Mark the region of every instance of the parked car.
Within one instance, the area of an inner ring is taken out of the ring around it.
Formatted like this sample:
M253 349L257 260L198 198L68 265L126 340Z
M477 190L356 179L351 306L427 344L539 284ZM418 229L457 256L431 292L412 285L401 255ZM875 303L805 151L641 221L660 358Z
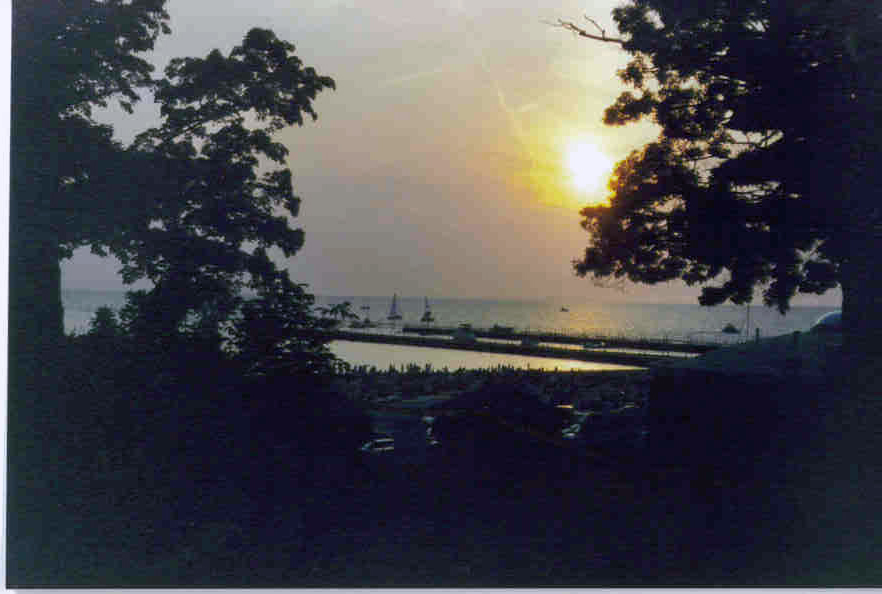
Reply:
M378 437L370 440L364 444L359 448L361 452L377 454L380 453L394 451L394 439L391 437Z
M575 423L562 430L562 437L565 439L576 439L581 431L582 427L582 423Z

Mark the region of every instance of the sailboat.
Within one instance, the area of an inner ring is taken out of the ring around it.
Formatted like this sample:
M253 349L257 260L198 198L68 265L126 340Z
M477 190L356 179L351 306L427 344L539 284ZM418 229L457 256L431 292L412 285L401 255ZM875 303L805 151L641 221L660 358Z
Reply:
M394 293L391 306L389 314L387 317L388 320L398 320L402 319L402 315L399 313L397 303L397 294Z
M421 322L427 323L427 324L435 321L434 317L432 314L428 301L427 296L425 299L425 310L423 315L421 318Z

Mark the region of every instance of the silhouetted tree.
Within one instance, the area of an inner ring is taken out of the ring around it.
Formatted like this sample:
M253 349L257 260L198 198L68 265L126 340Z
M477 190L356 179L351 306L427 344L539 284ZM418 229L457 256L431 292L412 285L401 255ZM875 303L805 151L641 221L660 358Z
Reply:
M229 318L240 303L234 297L246 286L262 295L277 284L276 268L265 252L271 246L291 257L303 245L303 231L289 227L289 220L298 214L299 198L293 194L291 171L283 166L289 150L271 138L273 133L287 126L303 123L304 113L316 118L311 102L320 90L334 86L333 80L302 66L291 44L277 39L270 30L254 29L226 57L214 50L204 59L174 59L166 70L166 79L157 82L155 97L161 105L162 125L139 135L131 148L142 164L136 174L139 190L148 192L149 204L140 223L119 228L105 246L123 262L122 275L127 283L146 276L155 284L150 298L163 306L162 316L151 323L165 325L165 332L176 333L189 318L205 318L207 303L218 324ZM273 162L281 166L275 170L266 166Z
M882 352L882 286L876 265L882 216L877 196L882 183L879 166L882 117L878 63L882 56L880 11L877 3L848 0L836 3L808 1L678 2L666 0L631 0L612 12L622 37L610 37L593 21L583 28L571 22L559 23L582 36L619 45L634 57L618 76L638 92L623 92L603 117L607 125L621 125L648 117L661 127L660 137L618 164L610 182L609 204L583 208L583 226L591 235L590 245L574 264L577 274L653 283L677 279L704 285L700 299L703 305L750 302L756 287L764 287L764 301L784 312L796 292L819 294L839 284L843 292L843 320L852 351L871 357Z
M332 358L310 315L311 297L268 258L270 248L290 257L302 247L303 232L290 226L299 205L285 161L288 150L271 135L316 113L311 106L318 92L335 84L301 63L292 46L265 29L252 29L227 56L213 50L205 59L173 59L161 80L153 79L151 65L143 57L161 33L169 32L164 0L91 0L24 2L13 2L10 241L9 508L15 510L8 525L11 581L41 581L27 570L20 543L48 534L48 526L64 519L55 469L65 466L67 486L82 488L89 473L64 462L76 450L84 460L112 453L123 468L159 461L169 464L156 474L180 491L186 488L169 477L186 475L187 458L175 458L175 451L186 445L201 462L217 459L217 435L248 435L248 423L241 420L240 383L259 399L261 383L242 379L223 344L241 321L242 292L255 291L259 300L247 303L282 322L286 333L274 352L297 356L299 347L314 365L309 370L332 368ZM130 293L117 328L109 311L100 311L88 336L64 337L59 262L84 245L101 255L113 254L121 260L123 281L150 279L154 288ZM113 128L95 122L91 111L116 99L126 112L142 96L152 96L160 105L161 122L127 146L113 139ZM312 336L309 343L289 340L297 331Z
M116 314L112 308L108 306L101 306L96 311L90 322L88 335L95 337L106 338L117 338L122 333L117 318Z
M243 302L239 314L230 328L232 358L240 365L245 374L302 376L314 376L327 375L333 372L335 361L327 347L326 331L332 326L333 320L316 317L312 312L314 297L305 292L303 286L291 282L285 274L278 274L274 283L265 285L258 293L257 298Z
M319 313L324 317L328 318L334 321L335 325L341 324L347 320L353 320L358 319L358 315L351 311L351 304L348 300L344 302L325 307L318 308Z
M10 159L9 303L9 388L8 411L9 443L8 474L10 518L7 529L11 543L34 531L30 505L49 510L40 496L50 491L52 478L46 468L61 468L66 455L54 423L65 412L57 397L65 366L76 367L76 360L64 360L60 262L89 237L101 236L100 230L112 229L127 215L125 195L107 191L123 173L121 147L113 141L111 128L93 122L90 110L115 98L129 111L139 92L152 84L150 64L137 54L151 49L157 36L168 29L163 0L120 0L63 2L50 0L45 2L15 1L12 7ZM93 181L92 191L81 191L86 180ZM8 573L21 577L20 562Z
M187 333L189 327L222 324L240 304L236 296L244 285L256 290L276 271L265 250L273 246L289 257L302 247L303 232L288 225L299 209L288 168L267 168L272 162L283 166L288 150L271 136L283 127L303 123L304 114L316 118L311 102L320 90L334 87L334 81L302 66L291 44L277 39L271 31L254 28L227 57L215 50L204 59L173 59L161 80L151 78L152 67L140 54L151 49L159 34L169 32L163 0L15 3L13 8L12 149L10 284L11 356L36 361L52 356L42 351L57 343L63 334L59 262L84 244L100 255L115 254L123 263L123 281L150 278L155 288L133 301L154 310L146 313L155 334ZM111 127L95 123L90 112L116 98L126 111L148 90L161 105L162 124L139 135L130 147L113 140ZM38 372L13 364L25 377Z
M129 112L140 90L150 86L152 66L137 54L149 50L160 33L168 31L164 0L112 1L14 2L12 28L10 259L10 354L37 350L60 339L63 329L60 289L60 260L99 231L96 227L113 228L115 217L125 211L126 204L112 200L107 191L76 192L87 177L94 182L93 191L118 182L121 167L115 167L120 146L112 140L111 128L94 123L90 111L116 97Z

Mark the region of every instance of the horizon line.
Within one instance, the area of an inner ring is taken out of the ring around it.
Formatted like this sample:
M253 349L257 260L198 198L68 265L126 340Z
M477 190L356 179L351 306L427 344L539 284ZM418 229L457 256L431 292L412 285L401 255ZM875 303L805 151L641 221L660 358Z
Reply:
M399 299L415 299L477 301L543 302L552 301L560 303L565 301L582 304L587 301L592 301L599 304L610 305L699 305L697 298L691 299L651 301L643 300L639 298L626 298L621 300L599 299L583 296L549 296L539 297L517 296L498 296L494 297L482 296L459 297L422 295L408 295L398 294ZM392 299L392 294L372 295L339 294L323 293L312 293L316 298L331 299ZM101 288L70 286L61 286L62 291L72 291L122 293L137 289L124 287L120 288ZM814 303L794 303L790 307L841 307L841 302L837 303L835 297L828 302ZM750 303L751 306L773 309L775 306L767 306L761 300ZM746 307L747 304L740 305L731 303L723 303L722 306ZM720 306L700 306L711 308Z

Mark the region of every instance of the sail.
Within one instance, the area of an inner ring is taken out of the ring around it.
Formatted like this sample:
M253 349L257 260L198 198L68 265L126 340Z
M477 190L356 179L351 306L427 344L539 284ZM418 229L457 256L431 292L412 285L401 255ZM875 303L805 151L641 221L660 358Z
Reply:
M397 294L393 295L392 303L390 309L389 314L386 319L393 320L401 319L402 315L398 312L397 299Z
M425 310L423 315L420 321L426 322L430 322L435 321L431 311L427 297L425 299Z

